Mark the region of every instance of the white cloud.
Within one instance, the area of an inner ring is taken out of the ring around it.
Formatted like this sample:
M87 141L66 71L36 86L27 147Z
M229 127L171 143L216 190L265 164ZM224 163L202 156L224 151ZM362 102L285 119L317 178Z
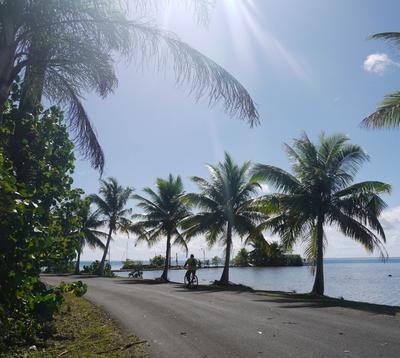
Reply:
M368 55L364 62L363 66L364 70L370 73L374 73L380 75L384 73L388 66L395 65L395 66L399 66L399 64L390 59L388 55L383 53L375 53L377 54L372 54Z

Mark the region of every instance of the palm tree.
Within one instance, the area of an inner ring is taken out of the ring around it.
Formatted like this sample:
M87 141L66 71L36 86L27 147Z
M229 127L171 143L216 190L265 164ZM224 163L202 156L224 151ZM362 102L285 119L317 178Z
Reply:
M378 107L376 111L367 117L363 120L362 125L367 128L383 128L400 127L400 91L398 91L393 93L386 95L384 99ZM369 37L371 39L382 39L391 43L399 49L400 47L400 33L396 32L388 32L386 33L381 33L375 34Z
M220 281L223 285L229 285L229 268L232 245L232 236L235 232L241 238L248 234L246 242L255 234L257 225L260 221L267 219L264 214L255 212L251 206L254 195L260 187L256 177L249 177L250 162L246 162L241 166L237 165L228 153L225 153L225 159L216 166L208 165L211 181L198 177L191 178L199 187L201 193L192 193L185 195L183 200L192 206L198 208L200 212L193 214L182 223L185 228L184 235L189 239L198 235L204 235L207 242L210 247L220 241L225 247L225 260L224 269Z
M117 233L121 228L125 229L130 220L127 216L131 213L131 209L127 209L126 206L128 201L132 196L133 188L127 187L121 187L115 178L110 178L107 180L100 180L101 185L99 191L100 195L94 194L90 195L89 197L92 202L97 205L98 211L103 217L102 224L108 226L108 232L107 239L102 258L99 266L98 273L101 276L104 272L104 266L111 238L113 233Z
M102 170L104 165L104 157L87 114L81 101L83 93L94 90L103 97L113 91L117 84L113 60L117 53L138 64L148 63L151 57L157 69L170 62L178 84L188 83L190 91L198 99L206 97L210 103L222 102L229 115L236 115L253 125L258 123L259 117L255 104L246 89L229 73L216 63L179 39L175 34L160 28L145 17L151 15L150 1L135 1L134 14L129 13L127 2L120 0L101 0L93 1L81 0L47 1L5 0L0 5L0 117L12 83L25 73L24 79L23 104L28 104L28 108L40 100L42 95L67 107L72 128L76 130L79 146L95 168ZM198 14L208 13L210 0L195 0L194 4Z
M318 145L311 142L305 134L299 139L295 140L293 146L285 145L288 155L292 162L293 175L275 166L259 164L254 167L254 173L260 178L275 186L280 191L276 194L266 195L258 200L259 209L270 214L271 218L262 224L262 229L271 229L273 234L280 234L285 249L291 249L295 242L299 240L307 243L306 253L316 264L315 280L312 293L323 296L324 290L323 261L323 253L326 242L324 227L328 225L336 227L345 235L360 243L370 252L377 248L384 256L385 233L379 221L379 216L386 205L379 195L383 193L389 193L391 189L390 185L376 181L366 181L353 184L354 178L360 167L369 157L360 146L348 143L349 139L341 134L329 136L321 135Z
M139 195L134 195L134 199L139 201L138 206L145 212L142 214L137 214L132 217L137 221L131 226L131 231L136 234L138 241L146 241L150 247L165 237L167 238L165 262L164 269L161 278L166 281L168 280L168 272L171 254L171 240L174 240L172 244L182 246L187 251L187 246L183 237L179 231L179 227L182 221L190 214L185 204L180 199L184 193L183 184L180 176L175 177L170 174L167 180L159 178L156 181L157 193L148 187L143 190L149 198Z
M83 249L86 245L92 248L100 248L104 250L105 246L101 239L107 239L107 235L103 232L96 230L103 225L103 221L99 219L99 211L91 212L90 207L90 201L88 198L83 204L80 209L77 213L77 215L81 220L81 226L78 241L77 256L75 272L76 274L80 274L80 257Z

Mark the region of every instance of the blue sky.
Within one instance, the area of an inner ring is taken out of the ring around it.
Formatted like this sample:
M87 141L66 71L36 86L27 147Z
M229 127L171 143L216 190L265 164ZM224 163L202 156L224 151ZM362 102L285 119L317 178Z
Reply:
M154 71L151 64L140 69L121 60L117 62L119 82L118 91L104 100L88 94L85 104L95 126L106 155L105 177L114 176L123 184L132 186L139 191L146 186L153 186L156 177L166 177L169 173L182 175L187 191L196 189L188 178L193 175L207 176L205 164L218 162L227 150L239 162L246 160L267 163L289 169L289 163L282 147L283 142L290 142L304 131L315 140L322 130L328 134L338 132L347 134L353 142L362 145L371 157L371 161L364 166L357 179L380 180L394 185L393 195L386 198L389 206L383 217L388 236L388 251L391 256L400 256L400 202L398 153L400 145L400 134L398 130L367 131L359 127L361 120L373 111L377 103L388 93L400 89L400 53L389 45L379 41L367 41L368 35L379 32L400 31L398 17L400 6L398 1L357 1L283 0L279 1L251 0L217 0L208 28L199 26L191 13L183 6L170 5L152 16L164 27L177 33L179 37L223 66L245 85L258 105L262 123L259 127L251 129L243 122L228 117L218 105L208 109L206 100L196 103L184 86L178 88L168 69L164 72ZM367 255L361 247L329 228L328 233L329 246L326 253L327 257L351 257ZM85 161L78 161L74 177L76 186L81 187L88 193L97 192L99 175ZM129 257L145 259L164 252L163 242L151 249L143 245L136 247L132 238L129 242ZM125 258L127 239L122 235L117 235L111 249L112 259ZM208 249L200 239L191 243L190 250L198 255L206 249L206 256L221 255L221 248ZM99 258L98 251L85 250L83 259ZM236 240L235 249L241 248L240 240ZM184 253L176 249L182 259ZM299 246L295 252L303 252Z

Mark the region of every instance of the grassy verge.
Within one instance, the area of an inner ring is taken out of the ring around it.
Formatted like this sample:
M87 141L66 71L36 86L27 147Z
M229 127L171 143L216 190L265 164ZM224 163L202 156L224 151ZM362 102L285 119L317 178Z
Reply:
M49 338L37 345L37 350L27 348L10 356L13 357L45 358L56 357L66 357L70 358L87 357L147 357L145 350L146 342L134 336L126 336L122 332L110 318L96 306L83 298L75 297L71 295L66 295L66 300L62 307L61 311L56 317L54 323L54 334Z

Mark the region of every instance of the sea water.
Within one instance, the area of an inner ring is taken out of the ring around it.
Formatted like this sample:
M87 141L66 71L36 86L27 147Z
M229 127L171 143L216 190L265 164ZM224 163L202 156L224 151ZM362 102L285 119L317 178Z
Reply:
M374 303L400 306L400 258L391 258L386 262L373 258L365 259L324 259L325 294L332 297L343 297L344 299ZM301 267L264 267L230 268L230 281L262 290L275 290L302 293L309 292L313 284L313 274L309 266ZM207 284L219 278L222 272L222 268L212 268L208 269L198 269L197 274L200 284ZM185 270L170 270L169 277L170 281L182 282ZM162 271L144 271L144 278L153 278L160 277ZM112 261L112 269L119 269L123 263L117 261ZM125 272L116 274L126 277L129 273Z

